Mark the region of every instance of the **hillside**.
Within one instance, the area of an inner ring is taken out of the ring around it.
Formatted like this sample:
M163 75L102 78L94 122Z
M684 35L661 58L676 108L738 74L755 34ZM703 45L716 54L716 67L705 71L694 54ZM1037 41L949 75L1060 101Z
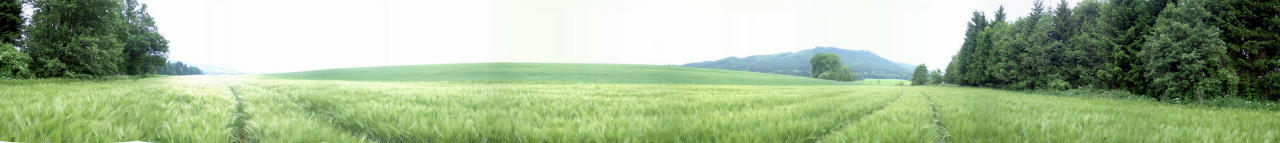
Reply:
M817 48L795 52L766 55L756 55L743 58L731 57L719 60L691 63L682 66L693 67L749 71L754 72L780 74L810 77L810 69L809 60L815 55L819 53L832 53L841 57L842 63L849 66L852 71L863 78L908 79L914 66L910 64L899 63L888 60L869 51L861 50L848 50L830 47L815 47Z
M274 74L268 76L292 79L343 80L358 81L413 81L436 82L571 82L594 83L653 83L676 84L724 84L747 85L838 85L850 83L783 75L712 69L694 68L674 66L643 65L601 64L524 63L478 63L471 64L418 65L336 69Z

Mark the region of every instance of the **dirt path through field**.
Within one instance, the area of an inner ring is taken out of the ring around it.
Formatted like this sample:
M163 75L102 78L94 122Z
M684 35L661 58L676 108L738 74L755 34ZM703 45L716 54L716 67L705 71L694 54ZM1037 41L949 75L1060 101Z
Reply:
M824 138L831 134L842 130L851 124L855 123L862 118L876 113L882 110L891 104L897 102L903 96L903 91L900 90L899 95L894 98L894 99L884 103L872 110L872 111L861 114L838 125L831 128L825 130L821 130L817 132L813 136L809 137L808 142L812 142L815 143L820 141Z
M942 120L941 115L936 106L933 100L922 92L919 94L924 97L928 102L933 114L933 120L936 126L938 127L936 131L939 136L937 140L938 143L946 143L947 141L947 137L949 137L949 132L946 127L942 122Z

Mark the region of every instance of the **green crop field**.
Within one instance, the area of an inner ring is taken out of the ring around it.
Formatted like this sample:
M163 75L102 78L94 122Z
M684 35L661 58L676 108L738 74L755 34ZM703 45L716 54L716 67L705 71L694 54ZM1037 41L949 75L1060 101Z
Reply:
M857 82L861 84L872 85L882 85L901 86L906 86L911 85L911 81L900 79L862 79L864 80L860 80Z
M0 81L0 133L0 141L23 142L113 142L132 141L165 142L594 142L1059 142L1280 142L1280 111L1184 105L1110 98L1049 96L979 88L889 86L845 83L792 76L669 66L636 65L491 63L353 68L264 75L158 77L138 79L95 80L46 79Z

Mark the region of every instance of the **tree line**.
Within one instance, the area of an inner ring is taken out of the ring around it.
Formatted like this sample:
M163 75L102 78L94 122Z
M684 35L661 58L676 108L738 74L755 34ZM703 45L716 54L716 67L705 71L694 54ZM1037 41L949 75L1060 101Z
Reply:
M945 82L958 85L1014 89L1063 89L1080 88L1124 90L1161 99L1203 100L1207 98L1230 97L1270 100L1280 99L1280 69L1280 43L1275 39L1280 38L1280 0L1112 0L1106 1L1086 0L1071 8L1064 0L1050 10L1043 1L1037 0L1029 15L1010 21L1006 19L1003 6L996 11L992 20L981 12L973 12L961 49L954 57L945 74Z
M37 78L66 77L79 78L126 75L144 75L153 74L167 64L168 42L158 31L152 18L147 11L147 6L135 0L0 0L0 77L9 78ZM28 19L22 16L23 4L32 7L32 14Z
M194 66L188 65L181 62L170 62L164 67L158 70L156 74L167 75L200 75L205 73L198 68Z
M931 72L925 64L921 64L916 67L910 80L912 86L927 85L939 85L943 84L945 80L941 69L933 70Z

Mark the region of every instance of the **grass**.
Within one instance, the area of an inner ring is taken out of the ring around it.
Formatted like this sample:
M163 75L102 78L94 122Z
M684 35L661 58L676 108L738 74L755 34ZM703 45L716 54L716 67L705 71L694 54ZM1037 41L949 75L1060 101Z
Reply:
M1111 98L1045 96L998 90L954 87L924 87L922 92L937 101L937 107L942 116L942 122L947 128L954 142L1275 142L1280 141L1280 122L1280 113L1265 110L1182 105L1176 105L1147 101L1123 100Z
M929 105L929 101L915 89L910 90L899 88L901 96L899 100L888 105L885 109L881 110L850 124L847 128L822 139L821 142L888 142L892 143L911 142L936 142L942 137L937 131L940 127L935 124L932 115L933 112ZM891 89L898 87L882 87Z
M227 94L213 77L186 77L184 78L153 78L133 80L89 81L62 79L26 80L20 81L3 81L4 85L0 88L0 115L0 141L39 142L116 142L140 140L162 142L226 142L231 138L226 126L232 117L229 113L232 102Z
M263 141L293 141L302 139L395 142L692 142L801 142L822 129L837 125L848 119L866 114L898 94L896 90L867 87L826 86L679 85L647 84L600 84L424 83L369 82L297 80L261 80L247 83L242 93L249 105L270 104L250 111L257 123L268 122L300 121L317 124L304 124L254 128ZM294 132L311 130L326 132L303 135L285 135Z
M860 84L873 85L879 85L900 86L904 86L911 85L911 81L900 79L863 79L856 82Z
M127 79L90 80L50 79L0 81L0 105L0 119L0 141L33 142L110 142L133 141L166 142L1277 142L1280 132L1280 112L1274 110L1171 104L1147 100L1126 99L1086 92L1071 96L1048 96L1018 92L959 87L849 85L829 81L767 76L758 74L661 66L625 65L514 64L513 63L411 66L330 70L269 75L225 76L180 76ZM533 70L521 72L490 71L491 76L450 71L457 70L485 73L493 67L524 67ZM682 75L710 77L670 81L650 78L677 72L689 72ZM413 76L412 69L433 69L420 76ZM605 67L607 72L585 70L596 66ZM520 76L512 81L494 77Z

